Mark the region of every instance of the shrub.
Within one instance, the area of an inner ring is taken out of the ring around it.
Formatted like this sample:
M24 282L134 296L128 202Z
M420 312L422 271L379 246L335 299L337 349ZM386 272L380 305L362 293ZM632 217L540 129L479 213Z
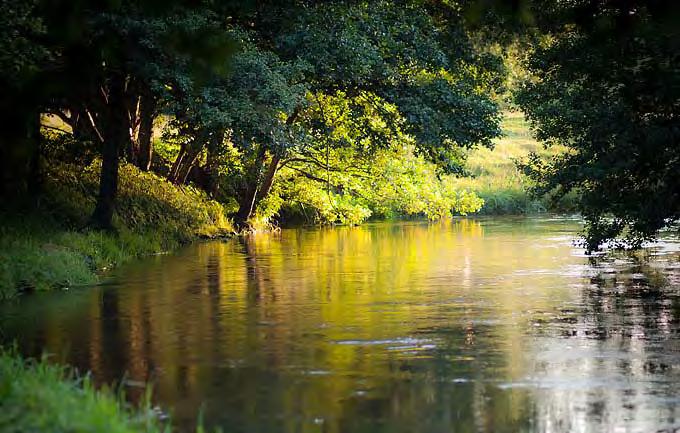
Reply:
M99 162L95 162L85 168L54 162L50 163L45 169L45 193L36 209L25 212L0 215L0 298L11 296L21 290L41 290L93 283L96 279L96 272L134 258L175 248L181 244L199 237L212 237L234 231L223 206L207 197L202 191L189 187L180 188L153 174L144 172L131 165L123 164L120 169L119 197L115 219L116 233L110 233L86 230L87 220L94 207L98 184Z

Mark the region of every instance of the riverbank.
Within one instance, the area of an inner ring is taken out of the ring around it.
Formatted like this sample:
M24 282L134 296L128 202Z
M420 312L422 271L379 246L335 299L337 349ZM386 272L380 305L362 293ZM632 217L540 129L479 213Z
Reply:
M135 408L124 402L123 395L118 395L108 388L95 389L88 376L78 376L73 370L49 363L45 360L24 360L12 351L0 350L0 432L76 432L143 433L153 433L166 431L159 420L158 414L148 403Z
M10 298L22 292L71 287L95 282L101 272L133 259L172 250L193 240L230 235L235 230L226 216L226 209L219 203L210 199L202 191L189 187L178 187L151 173L143 172L131 165L122 165L120 171L119 198L113 233L87 229L87 219L94 207L98 183L98 163L83 168L77 166L51 163L45 170L43 194L29 206L10 210L0 215L0 299Z
M173 250L179 246L200 238L221 236L235 232L226 216L228 211L222 204L209 199L202 190L186 186L179 187L152 173L143 172L132 165L121 165L120 194L115 219L116 233L87 230L87 219L94 207L98 184L98 164L94 163L85 168L51 161L44 168L44 192L33 207L0 214L0 299L12 297L20 292L64 288L93 283L102 271L136 258ZM574 212L574 197L568 197L556 206L545 198L537 199L528 193L529 182L515 164L534 151L548 160L560 150L546 150L532 136L528 124L520 112L505 112L502 127L505 135L496 141L494 149L478 148L469 153L466 165L472 177L451 178L453 189L471 192L485 200L479 215L532 214L547 212Z

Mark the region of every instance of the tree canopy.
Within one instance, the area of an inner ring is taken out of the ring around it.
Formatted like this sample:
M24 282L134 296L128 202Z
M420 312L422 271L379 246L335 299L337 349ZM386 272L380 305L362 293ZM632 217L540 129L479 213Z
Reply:
M517 101L533 124L538 138L548 145L558 144L568 147L567 152L551 161L542 161L535 156L525 167L538 182L540 192L552 191L558 197L571 191L579 192L580 210L587 222L585 241L588 249L596 249L604 243L635 247L655 236L659 229L670 226L680 218L680 118L680 29L677 25L680 9L675 2L665 1L598 2L579 1L570 3L554 2L537 2L542 12L536 24L543 34L529 56L528 67L532 77L517 94Z
M455 190L449 176L463 176L466 151L476 146L490 146L499 133L499 97L512 81L515 103L524 111L545 144L565 146L569 150L549 162L536 156L522 166L535 179L539 193L579 193L580 209L587 222L586 242L590 250L620 237L627 245L637 246L680 218L678 191L678 43L678 6L670 0L628 1L482 0L436 1L310 1L258 2L155 0L93 3L85 1L3 0L0 54L1 112L7 123L2 142L2 195L7 198L32 197L40 189L41 167L50 157L77 164L100 164L99 194L91 225L110 229L116 206L118 167L124 162L161 175L177 185L193 184L231 207L236 222L243 227L257 220L270 222L277 213L314 215L311 220L330 222L358 222L372 215L402 214L432 217L475 211L480 201L466 191ZM521 62L504 65L502 47L511 39L524 61L522 73L511 70ZM59 126L45 126L45 117L58 120Z
M490 143L500 133L498 108L490 97L494 71L470 42L458 7L417 2L267 2L248 4L225 2L113 2L94 6L86 2L53 2L15 3L8 0L7 32L18 32L24 37L2 47L2 62L15 61L14 73L10 64L2 82L17 86L16 74L38 76L41 84L19 123L26 127L16 135L26 139L7 140L6 149L34 149L12 159L27 168L10 176L25 179L39 177L39 167L28 162L41 159L40 145L26 146L26 140L38 142L39 116L49 114L61 120L86 153L101 160L100 193L92 220L94 226L109 227L115 207L118 166L122 160L162 174L175 184L195 183L219 199L237 201L236 220L244 225L255 216L279 211L268 198L279 178L291 179L291 170L309 181L315 178L318 191L331 192L345 201L358 199L358 189L347 188L351 181L332 184L328 172L342 168L331 167L331 159L346 164L361 162L363 173L375 171L371 163L388 154L433 165L421 174L437 184L441 175L461 170L461 149ZM154 132L161 132L166 153L153 153ZM443 204L447 213L469 209L452 199ZM21 97L15 91L6 111Z

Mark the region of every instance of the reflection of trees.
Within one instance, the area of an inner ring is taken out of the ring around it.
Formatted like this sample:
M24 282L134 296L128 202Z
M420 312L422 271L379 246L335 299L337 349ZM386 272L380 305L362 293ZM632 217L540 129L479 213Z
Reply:
M582 259L572 257L569 242L557 245L526 228L519 234L509 226L485 228L473 221L462 220L433 225L411 223L309 231L285 231L278 235L242 238L226 243L200 244L179 254L125 268L118 285L78 294L86 308L58 312L26 340L44 343L50 352L59 352L66 341L70 342L68 358L106 380L117 379L127 370L130 380L155 382L157 399L175 405L175 419L191 429L197 409L206 402L206 420L227 426L229 431L326 431L427 431L498 432L536 429L527 423L537 417L534 411L558 409L571 395L547 392L539 400L530 388L503 389L498 382L522 379L535 368L560 372L547 360L537 367L527 362L526 351L537 350L526 334L535 316L571 299L562 266L582 266ZM559 329L558 351L564 341L591 341L599 333L619 350L634 351L631 335L614 340L610 331L617 326L645 330L645 338L677 329L678 307L664 295L650 303L617 300L616 287L628 284L618 270L606 283L594 285L562 323L548 328ZM625 367L615 364L593 364L587 374ZM646 377L645 367L634 362L627 366ZM651 340L642 339L642 348L652 354ZM567 362L564 375L575 368ZM544 335L553 342L555 335Z
M677 385L680 381L680 372L673 367L680 362L678 335L680 331L680 295L677 284L680 268L658 266L669 260L677 260L671 256L661 260L650 261L644 257L621 263L621 259L597 262L598 273L590 279L590 286L583 290L578 308L565 311L558 319L557 326L546 328L558 331L561 339L546 339L542 352L556 355L554 359L541 357L540 381L558 381L554 390L536 391L537 409L542 429L561 421L563 431L614 431L625 422L635 431L659 431L664 428L676 428L680 419L680 411L677 404ZM571 356L559 355L565 347L573 348ZM571 381L577 385L568 386Z

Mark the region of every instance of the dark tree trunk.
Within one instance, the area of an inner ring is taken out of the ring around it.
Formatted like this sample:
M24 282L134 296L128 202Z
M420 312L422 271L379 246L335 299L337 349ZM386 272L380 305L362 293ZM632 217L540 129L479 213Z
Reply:
M206 145L206 134L202 134L197 137L195 141L187 144L182 147L174 163L168 176L169 180L176 185L180 185L185 183L190 172L198 157L205 147Z
M218 181L218 162L215 150L209 147L207 151L207 159L205 169L204 171L206 176L204 188L209 195L214 198L217 194L219 186Z
M31 142L32 146L30 160L28 163L28 176L27 189L29 197L35 198L42 192L43 182L43 176L41 164L42 148L43 141L40 131L40 113L35 112L33 116L32 126L33 132L31 135Z
M116 197L118 188L119 164L119 150L127 146L130 139L129 126L125 101L125 76L116 73L111 79L108 98L108 103L105 109L106 117L103 127L104 131L104 140L102 148L102 162L99 192L95 209L91 219L91 226L102 229L111 229Z
M138 147L139 151L138 158L138 167L142 170L147 171L150 169L153 155L153 123L156 106L156 102L152 95L148 93L142 96L140 104L140 122L138 134Z
M40 174L38 161L40 156L40 123L39 112L32 110L22 112L9 113L3 117L6 121L0 148L0 174L2 185L0 185L0 195L8 200L6 204L20 204L17 202L27 203L27 199L32 199L40 188Z

